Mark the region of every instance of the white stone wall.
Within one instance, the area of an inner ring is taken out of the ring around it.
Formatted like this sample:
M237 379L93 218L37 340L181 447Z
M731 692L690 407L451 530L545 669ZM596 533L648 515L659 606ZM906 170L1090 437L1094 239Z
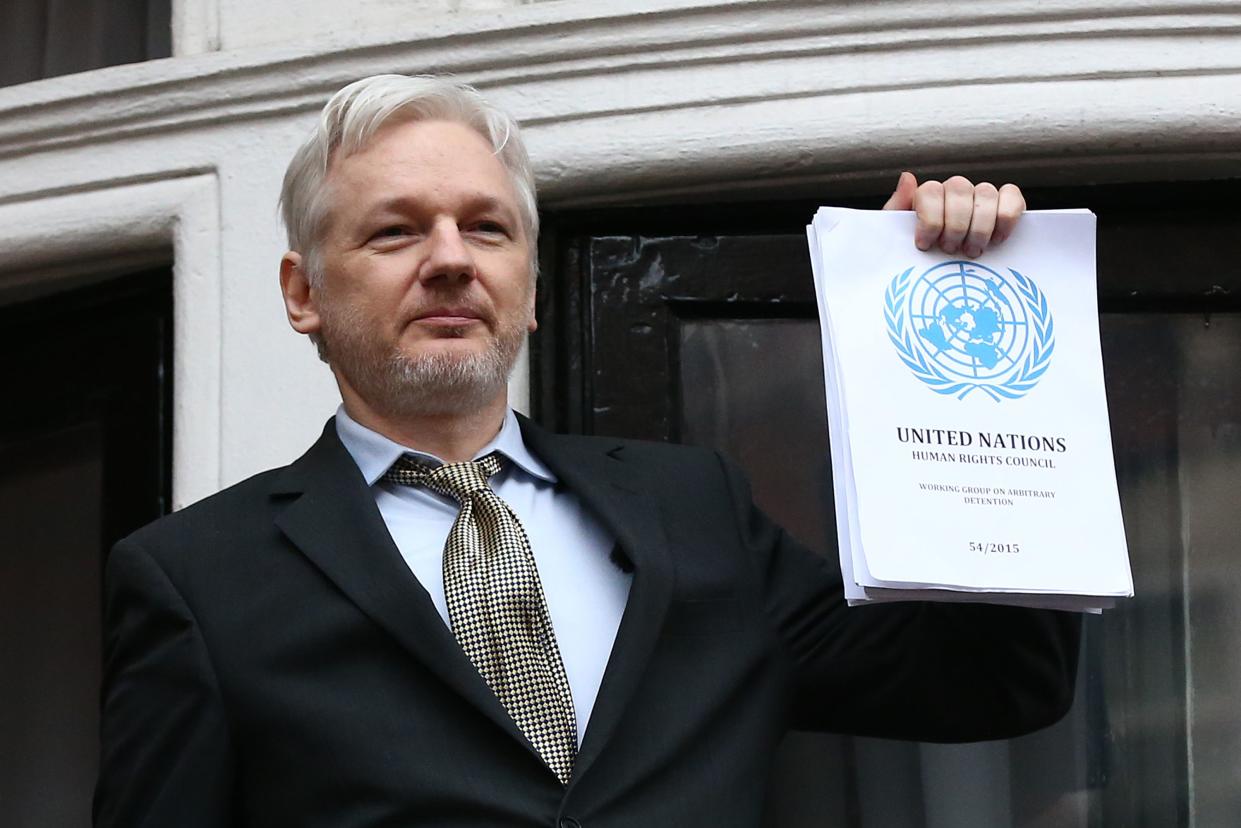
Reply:
M376 72L452 71L473 82L524 121L545 204L560 206L730 196L880 191L905 166L924 172L973 171L1036 183L1236 176L1241 165L1241 2L1145 0L983 0L968 4L730 0L581 0L519 4L501 0L363 1L183 0L175 6L177 57L0 89L0 283L54 278L89 262L169 258L174 262L175 322L174 501L180 506L261 469L290 460L312 440L337 401L329 373L285 323L275 274L284 245L274 206L284 165L325 99L345 82ZM513 393L525 399L523 374Z

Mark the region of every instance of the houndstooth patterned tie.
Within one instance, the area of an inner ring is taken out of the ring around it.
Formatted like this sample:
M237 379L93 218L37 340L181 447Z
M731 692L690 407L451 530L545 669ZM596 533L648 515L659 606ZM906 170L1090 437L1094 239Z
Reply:
M423 486L458 501L461 509L445 542L443 558L444 585L452 630L466 653L523 733L564 785L569 782L577 747L575 712L571 693L528 538L515 513L491 489L487 480L500 470L505 459L495 452L478 460L431 467L411 455L403 455L384 476L387 480L407 486Z

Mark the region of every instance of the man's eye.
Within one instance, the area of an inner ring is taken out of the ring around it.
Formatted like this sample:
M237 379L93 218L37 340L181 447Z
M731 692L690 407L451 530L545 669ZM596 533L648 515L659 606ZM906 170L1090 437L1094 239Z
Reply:
M492 221L481 221L474 224L474 230L481 233L507 235L507 227L498 222Z
M374 238L396 238L408 235L409 231L408 228L401 226L390 226L382 229L374 234Z

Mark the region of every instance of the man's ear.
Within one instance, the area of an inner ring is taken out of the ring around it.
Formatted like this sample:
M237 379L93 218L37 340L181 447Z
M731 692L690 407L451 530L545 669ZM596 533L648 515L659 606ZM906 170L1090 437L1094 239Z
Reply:
M530 287L528 303L528 317L529 321L527 327L528 333L534 333L537 329L538 325L536 316L537 302L537 293L538 275L536 269L530 276L533 283Z
M292 328L301 334L311 334L319 332L321 324L315 295L316 291L312 289L304 266L304 260L301 254L295 251L288 251L282 257L280 265L280 284L286 308L287 317Z

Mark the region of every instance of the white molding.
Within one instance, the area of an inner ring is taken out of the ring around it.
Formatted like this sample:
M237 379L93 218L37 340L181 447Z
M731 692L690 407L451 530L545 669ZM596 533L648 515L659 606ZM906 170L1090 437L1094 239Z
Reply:
M192 172L140 183L100 182L91 191L14 200L0 206L0 249L3 253L0 287L30 271L77 270L81 261L107 261L119 256L145 255L166 262L172 252L174 321L174 425L194 421L195 428L173 428L173 494L174 509L216 491L220 485L221 297L218 182L214 173Z
M1241 127L1241 2L1218 0L1191 3L1166 0L1007 0L948 5L919 2L825 3L812 0L671 0L594 1L527 5L478 15L441 16L383 36L343 33L310 46L242 50L136 64L0 90L0 160L77 146L314 111L343 82L377 71L455 71L485 89L525 122L548 203L625 199L725 185L728 189L767 186L780 177L819 181L869 177L900 164L971 161L939 150L941 140L993 148L986 162L1043 169L1077 154L1104 171L1109 157L1133 159L1116 173L1130 176L1153 158L1170 158L1169 177L1195 174L1180 158L1207 155L1207 174L1225 174L1236 158Z
M220 0L172 0L171 21L172 33L172 54L179 57L218 51L221 45L220 20Z

